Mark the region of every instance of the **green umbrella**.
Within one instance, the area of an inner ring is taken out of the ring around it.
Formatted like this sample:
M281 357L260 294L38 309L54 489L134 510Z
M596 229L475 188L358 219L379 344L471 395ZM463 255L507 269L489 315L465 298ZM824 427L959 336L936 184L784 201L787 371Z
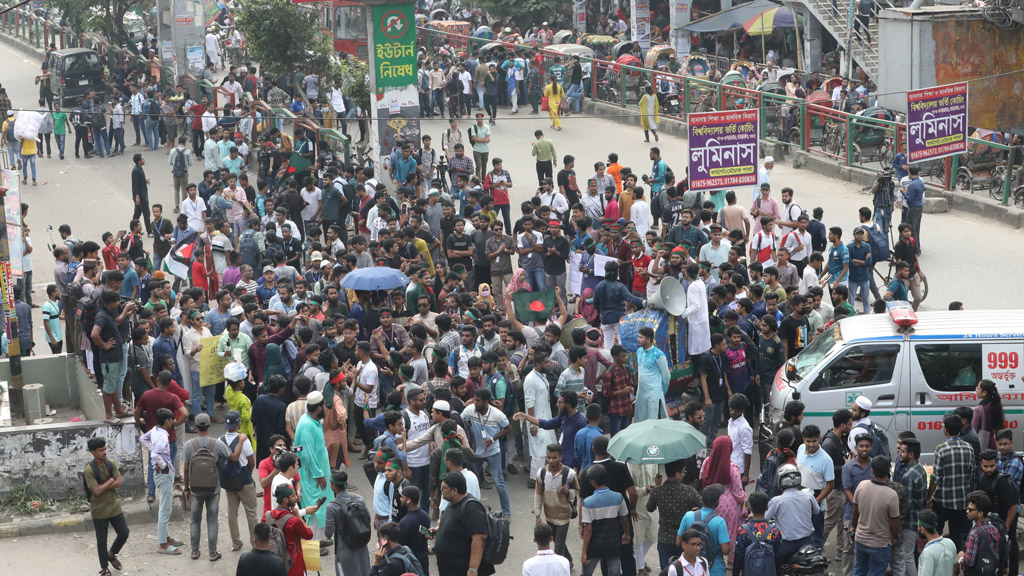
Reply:
M614 436L609 444L608 451L616 460L641 464L658 464L672 462L688 458L705 448L706 437L691 425L685 422L668 419L650 419L639 423L632 424Z

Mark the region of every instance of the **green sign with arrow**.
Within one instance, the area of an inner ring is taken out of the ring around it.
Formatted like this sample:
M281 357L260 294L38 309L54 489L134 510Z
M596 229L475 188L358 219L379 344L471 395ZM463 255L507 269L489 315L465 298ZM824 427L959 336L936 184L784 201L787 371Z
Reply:
M378 93L389 87L403 87L416 84L416 36L414 22L414 6L412 2L374 6L372 12L374 23L374 48L376 83Z

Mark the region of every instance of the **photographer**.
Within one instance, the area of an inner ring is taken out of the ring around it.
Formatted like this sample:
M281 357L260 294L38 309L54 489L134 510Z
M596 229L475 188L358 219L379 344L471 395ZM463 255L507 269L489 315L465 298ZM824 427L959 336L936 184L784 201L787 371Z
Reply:
M895 200L895 187L893 179L893 169L887 167L880 171L877 175L870 192L873 194L874 220L881 228L884 233L888 236L892 218L893 207Z

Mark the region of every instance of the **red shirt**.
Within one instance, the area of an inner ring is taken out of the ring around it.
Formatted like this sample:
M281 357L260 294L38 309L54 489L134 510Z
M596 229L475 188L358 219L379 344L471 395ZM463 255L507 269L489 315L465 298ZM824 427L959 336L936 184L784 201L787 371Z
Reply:
M634 269L633 288L634 292L645 294L649 278L640 274L641 270L646 271L653 258L642 251L639 257L633 257L632 261Z
M205 266L198 260L193 263L192 272L192 278L193 286L201 288L208 292L210 288L207 279L207 274Z
M172 380L170 384L168 385L167 390L178 397L183 403L189 400L190 396L189 392L183 389L176 381Z
M300 518L292 516L285 524L282 530L284 535L288 551L293 560L292 566L288 573L288 576L303 576L305 573L305 564L300 542L302 540L309 540L313 538L313 532ZM279 518L291 512L280 508L276 508L270 512L270 516L275 519Z
M194 116L192 123L192 128L198 130L202 130L202 115L206 112L206 108L200 104L194 104L189 110Z
M117 257L120 252L120 250L116 243L111 243L111 244L102 248L101 253L103 259L105 270L118 270L117 261Z
M274 470L273 456L269 456L260 462L258 466L258 476L261 480L269 476ZM263 507L264 519L271 508L271 491L269 487L263 490ZM297 471L295 476L292 480L292 484L293 488L298 489L300 485L300 477Z
M178 396L166 389L151 389L144 392L137 401L137 409L146 415L146 430L148 431L159 424L156 419L157 411L162 408L166 408L174 412L176 417L183 404L181 400ZM176 442L176 432L173 426L169 432L169 442Z

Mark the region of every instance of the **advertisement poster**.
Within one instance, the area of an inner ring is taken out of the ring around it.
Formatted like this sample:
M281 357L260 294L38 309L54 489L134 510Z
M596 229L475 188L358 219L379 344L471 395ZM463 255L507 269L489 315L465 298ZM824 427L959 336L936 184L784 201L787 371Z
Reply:
M586 0L574 0L573 4L574 8L574 17L575 29L577 33L582 34L586 32Z
M737 110L688 115L690 190L716 190L729 187L757 184L759 124L759 110Z
M7 188L6 197L4 202L9 251L9 258L11 265L10 277L19 278L23 276L23 255L24 251L22 239L21 226L22 220L20 194L20 172L4 170L0 174L0 185Z
M404 3L372 6L374 27L374 59L377 93L383 93L385 88L396 88L416 84L416 39L413 16L414 11L412 2Z
M907 91L908 156L910 163L941 158L966 152L968 140L968 90L967 81L925 89Z
M645 51L649 49L651 45L651 33L650 6L648 0L634 0L633 3L631 19L631 27L632 39L639 43L640 48Z
M205 50L204 46L201 45L197 46L188 46L187 48L188 72L195 74L201 74L204 68L205 60Z
M211 336L213 337L203 338L200 341L202 348L200 352L200 386L204 387L217 384L224 381L224 368L232 359L217 355L217 347L221 336Z

